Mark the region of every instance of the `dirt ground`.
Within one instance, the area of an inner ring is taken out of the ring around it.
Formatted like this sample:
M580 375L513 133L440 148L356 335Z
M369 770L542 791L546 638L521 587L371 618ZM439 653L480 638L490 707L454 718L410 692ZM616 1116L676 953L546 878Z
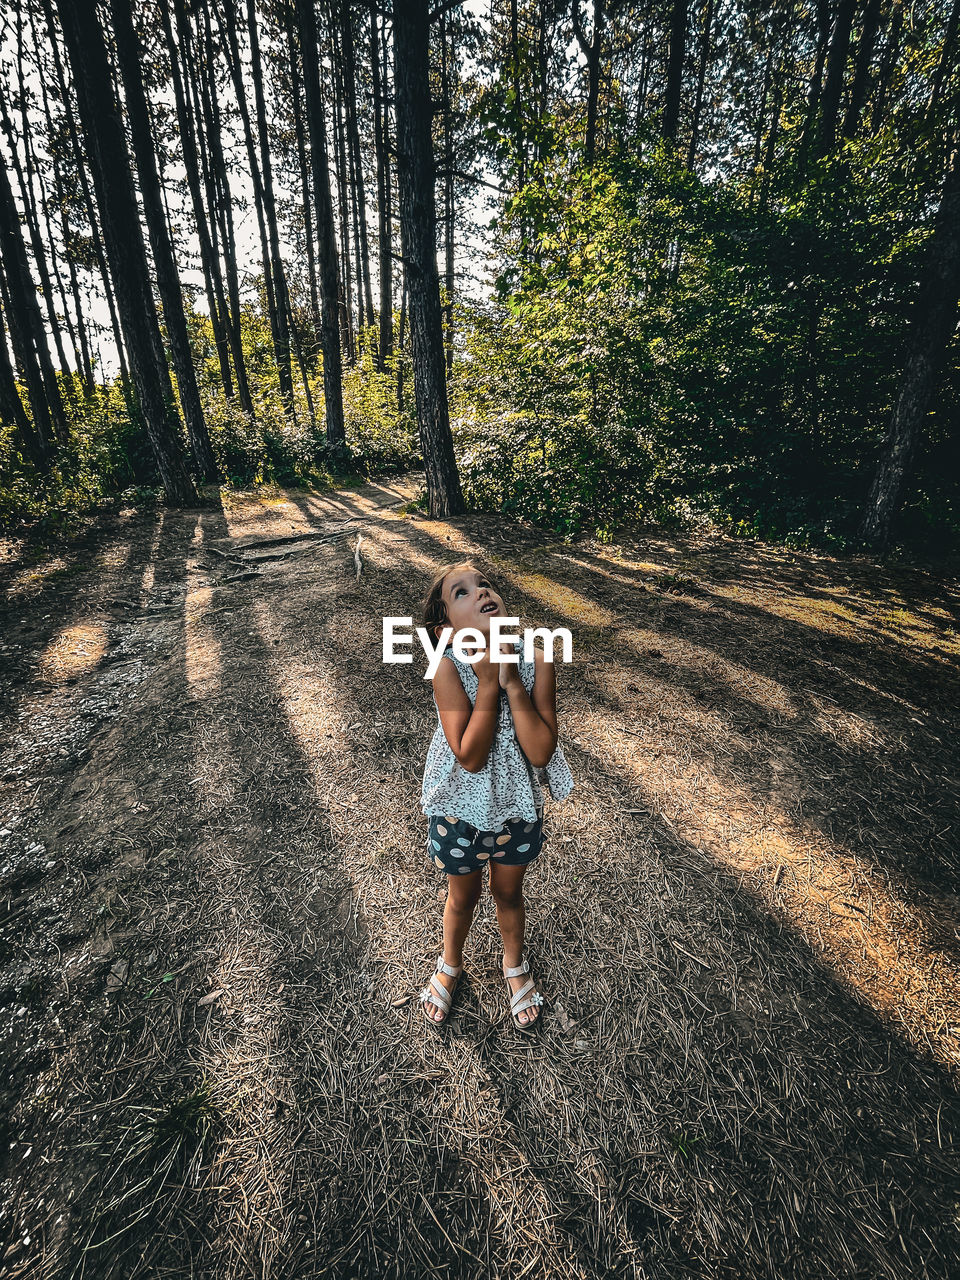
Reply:
M954 579L930 571L798 553L730 539L637 530L614 544L563 543L515 521L478 515L433 522L404 508L421 483L414 474L321 495L293 491L216 495L195 511L119 511L56 552L0 543L0 919L0 1028L4 1053L1 1272L8 1277L557 1277L949 1277L960 1270L960 866L957 722L960 703L960 592ZM442 1032L424 1026L418 995L438 957L444 876L425 859L419 780L436 715L420 652L411 666L381 664L381 617L413 614L437 565L472 555L484 556L521 624L571 628L575 663L558 668L560 740L577 784L571 796L547 808L545 849L526 878L529 955L546 1003L538 1036L523 1038L510 1025L492 900L480 901L453 1016Z

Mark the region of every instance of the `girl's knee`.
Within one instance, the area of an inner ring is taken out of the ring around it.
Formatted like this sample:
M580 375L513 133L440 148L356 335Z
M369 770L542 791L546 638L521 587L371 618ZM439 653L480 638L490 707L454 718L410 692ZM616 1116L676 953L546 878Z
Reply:
M448 886L447 903L452 911L462 914L466 914L473 911L479 901L481 890L479 879L476 884L465 884L461 881L452 881ZM457 886L456 890L453 889L453 883Z
M515 909L523 905L524 900L522 890L519 886L513 889L495 885L490 889L496 905L508 909Z

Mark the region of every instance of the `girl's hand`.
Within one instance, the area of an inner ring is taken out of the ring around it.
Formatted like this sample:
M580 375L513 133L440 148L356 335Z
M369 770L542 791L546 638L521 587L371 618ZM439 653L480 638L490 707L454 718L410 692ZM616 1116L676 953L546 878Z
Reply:
M504 662L499 665L499 680L500 688L508 691L512 687L524 687L520 676L519 663L514 663Z
M488 645L483 651L480 658L472 665L477 677L479 685L488 686L497 684L499 673L499 666L490 661L490 649Z

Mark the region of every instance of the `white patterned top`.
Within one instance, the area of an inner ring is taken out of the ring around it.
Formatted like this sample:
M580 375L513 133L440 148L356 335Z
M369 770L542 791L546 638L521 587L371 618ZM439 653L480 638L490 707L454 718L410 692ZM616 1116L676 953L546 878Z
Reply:
M562 800L573 789L574 781L559 743L546 767L531 767L518 744L506 690L500 689L497 729L483 770L473 773L461 767L448 743L438 714L438 724L428 749L422 785L422 810L426 816L447 815L465 821L479 830L496 831L507 821L535 821L543 799L542 783L546 784L553 801ZM460 661L449 644L444 652L454 663L471 704L475 703L479 679L471 664ZM519 667L522 682L528 694L533 692L536 668L534 661L525 661L521 653Z

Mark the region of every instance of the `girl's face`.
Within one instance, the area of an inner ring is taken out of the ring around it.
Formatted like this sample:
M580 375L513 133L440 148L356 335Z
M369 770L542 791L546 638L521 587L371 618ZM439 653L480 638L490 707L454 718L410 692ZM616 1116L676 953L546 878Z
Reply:
M489 638L490 617L498 615L506 616L502 599L492 586L486 576L474 569L453 570L442 583L441 596L445 605L448 625L456 632L467 627L475 628Z

